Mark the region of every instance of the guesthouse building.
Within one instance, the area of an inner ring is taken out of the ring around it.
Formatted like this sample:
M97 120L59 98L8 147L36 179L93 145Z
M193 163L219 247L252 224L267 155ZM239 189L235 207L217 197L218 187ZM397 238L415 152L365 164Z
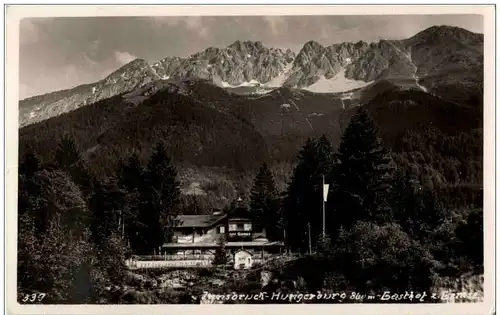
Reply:
M234 255L237 251L244 250L253 255L260 255L281 253L284 245L282 241L270 241L267 237L266 230L258 220L252 213L244 208L237 208L232 211L225 213L219 211L215 211L211 214L205 215L178 215L179 224L174 229L174 236L171 243L165 243L162 248L163 253L171 255L201 255L205 254L212 255L219 246L219 240L224 237L226 250Z

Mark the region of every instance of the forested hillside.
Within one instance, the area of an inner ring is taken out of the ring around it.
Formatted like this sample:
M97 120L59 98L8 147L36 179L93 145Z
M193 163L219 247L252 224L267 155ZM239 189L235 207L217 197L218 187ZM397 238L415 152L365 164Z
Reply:
M261 165L255 176L248 173L250 190L239 189L250 210L264 222L271 238L285 241L288 250L305 254L314 248L314 255L307 255L280 271L286 277L302 277L308 290L333 291L346 288L365 293L389 290L396 292L410 288L422 291L436 290L442 279L481 274L483 267L482 192L480 164L480 135L459 133L453 136L434 130L423 132L408 132L395 150L386 149L369 112L362 108L356 111L345 130L337 149L326 136L308 139L297 155L297 161L284 189L278 189L272 172L264 159L253 161ZM47 303L94 303L113 300L106 288L111 285L121 289L127 279L122 265L127 253L151 254L172 235L171 227L179 224L176 215L182 213L201 213L208 209L201 199L182 200L179 177L164 141L153 144L144 164L136 153L127 155L107 175L95 173L71 136L65 136L56 145L51 162L42 163L35 151L29 150L21 158L19 188L19 292L51 292ZM321 183L323 175L331 187L326 214L326 236L321 232ZM41 272L50 266L52 278L58 281L33 280L37 272ZM297 268L302 264L314 267L312 273ZM88 283L88 290L80 291L81 283ZM39 253L38 260L31 260L33 253ZM66 249L63 244L81 244ZM169 303L166 297L156 302Z

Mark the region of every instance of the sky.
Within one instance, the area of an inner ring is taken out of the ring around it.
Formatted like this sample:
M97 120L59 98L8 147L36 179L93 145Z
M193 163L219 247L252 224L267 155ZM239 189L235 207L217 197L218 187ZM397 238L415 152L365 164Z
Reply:
M436 25L448 25L461 27L477 33L483 33L483 21L481 15L455 15L365 16L276 16L204 17L200 16L182 17L77 17L35 18L23 19L20 24L20 99L25 98L100 80L118 68L136 58L141 58L153 63L167 56L176 56L185 57L210 47L225 47L237 40L261 41L266 47L289 48L298 52L305 42L313 40L325 45L348 41L353 42L361 40L370 42L382 39L399 39L408 38L426 28Z

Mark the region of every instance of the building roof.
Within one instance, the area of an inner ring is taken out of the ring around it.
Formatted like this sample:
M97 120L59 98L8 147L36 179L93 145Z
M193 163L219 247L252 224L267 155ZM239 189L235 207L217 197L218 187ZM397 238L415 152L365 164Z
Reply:
M273 242L265 241L261 242L257 241L245 241L247 242L241 241L243 242L228 242L224 245L227 247L252 247L257 246L257 247L280 246L284 246L283 242L276 242L278 241ZM165 248L215 248L219 246L217 243L166 243L162 246Z
M228 215L222 214L212 214L208 215L179 215L177 218L180 222L177 228L193 228L210 227L219 222L219 221L223 219Z

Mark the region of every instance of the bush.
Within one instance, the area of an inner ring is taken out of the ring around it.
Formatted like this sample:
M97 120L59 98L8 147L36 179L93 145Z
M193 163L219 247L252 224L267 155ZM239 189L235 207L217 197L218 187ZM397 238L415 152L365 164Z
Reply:
M215 252L215 256L213 261L213 265L218 265L216 266L225 265L228 263L228 259L226 250L225 246L226 242L225 238L221 236L218 241L218 247Z

